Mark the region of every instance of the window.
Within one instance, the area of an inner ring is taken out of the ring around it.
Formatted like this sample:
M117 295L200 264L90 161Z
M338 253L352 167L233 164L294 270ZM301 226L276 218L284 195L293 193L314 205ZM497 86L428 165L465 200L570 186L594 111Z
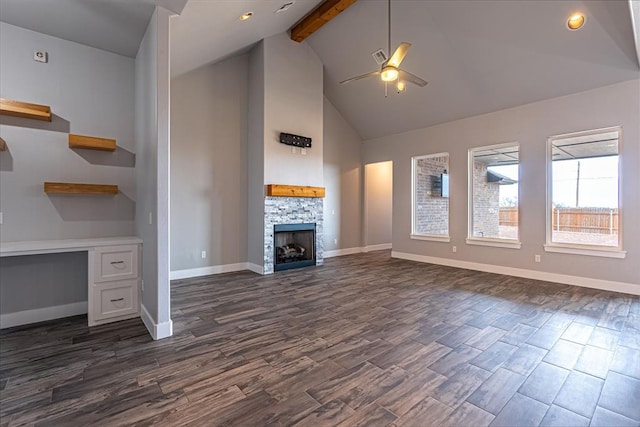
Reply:
M412 157L412 227L411 238L449 242L449 157L448 152L430 155Z
M518 203L519 193L518 183L519 177L519 145L515 143L510 143L476 148L469 150L469 222L467 243L503 247L520 248L518 223L519 213Z
M621 251L619 197L619 152L620 128L610 128L601 130L582 132L549 138L549 151L550 155L547 205L547 238L546 251L615 257L622 258L626 254Z

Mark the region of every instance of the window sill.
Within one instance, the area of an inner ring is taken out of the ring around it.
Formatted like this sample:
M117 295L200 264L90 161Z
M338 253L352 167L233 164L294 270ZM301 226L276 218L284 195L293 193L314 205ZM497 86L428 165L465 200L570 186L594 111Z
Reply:
M579 247L575 246L555 245L546 244L544 247L545 252L561 253L590 256L624 259L626 256L626 251L623 251L616 248L611 249L589 248Z
M495 247L515 249L520 249L522 245L521 241L503 239L471 238L467 238L466 241L467 244L472 245L486 246Z
M411 234L410 237L411 239L416 240L432 241L441 242L450 242L451 240L450 236L439 235L435 235Z

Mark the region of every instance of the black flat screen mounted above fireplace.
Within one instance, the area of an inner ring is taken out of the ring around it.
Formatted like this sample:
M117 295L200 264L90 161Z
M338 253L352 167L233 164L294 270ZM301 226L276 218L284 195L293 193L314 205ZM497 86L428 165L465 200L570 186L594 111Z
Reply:
M298 147L307 148L311 148L312 139L310 137L306 137L287 133L280 133L280 142L284 144L293 146Z

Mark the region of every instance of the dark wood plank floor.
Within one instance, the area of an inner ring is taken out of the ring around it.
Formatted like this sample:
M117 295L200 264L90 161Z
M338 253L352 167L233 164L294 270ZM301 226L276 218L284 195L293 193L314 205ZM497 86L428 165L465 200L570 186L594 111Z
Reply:
M392 259L387 251L328 259L325 266L261 276L244 272L173 282L172 303L175 336L154 343L138 319L88 329L83 316L0 332L0 413L2 426L25 425L290 425L501 426L536 425L587 426L640 425L640 299L633 296Z

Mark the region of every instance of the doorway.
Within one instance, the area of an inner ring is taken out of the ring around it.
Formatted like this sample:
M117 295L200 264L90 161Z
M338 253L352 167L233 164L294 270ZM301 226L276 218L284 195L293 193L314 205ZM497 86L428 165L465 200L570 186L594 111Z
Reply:
M392 245L392 232L393 178L393 161L384 161L365 165L364 190L364 248L365 252L384 249L390 249Z

